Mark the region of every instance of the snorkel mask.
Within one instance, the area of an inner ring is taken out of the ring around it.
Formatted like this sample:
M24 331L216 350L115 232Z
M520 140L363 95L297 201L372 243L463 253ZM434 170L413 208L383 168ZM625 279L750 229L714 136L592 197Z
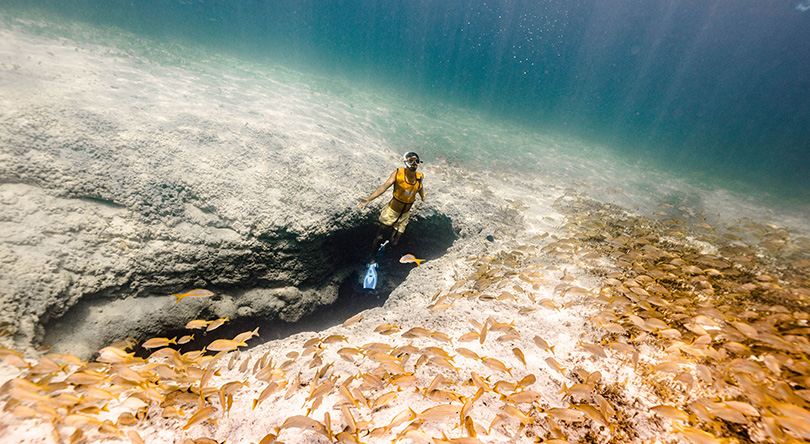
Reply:
M413 152L408 152L403 155L403 160L406 166L407 167L412 170L412 171L417 169L418 164L422 163L417 153ZM409 161L409 158L413 158L414 156L416 159L416 163Z

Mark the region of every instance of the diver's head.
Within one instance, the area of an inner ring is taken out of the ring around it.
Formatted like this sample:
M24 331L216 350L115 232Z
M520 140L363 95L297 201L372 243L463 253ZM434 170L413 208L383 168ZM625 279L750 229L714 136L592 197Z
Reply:
M403 159L406 165L406 167L413 171L415 171L421 162L417 153L413 152L408 152L403 155Z

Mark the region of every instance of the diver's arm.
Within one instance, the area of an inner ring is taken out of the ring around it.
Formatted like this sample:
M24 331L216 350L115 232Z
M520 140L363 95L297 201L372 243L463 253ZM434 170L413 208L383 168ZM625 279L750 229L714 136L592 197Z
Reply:
M368 203L380 196L382 194L395 183L396 179L396 171L389 176L386 182L375 190L368 198L362 199L358 202L358 206L362 209L364 209Z
M423 202L425 201L425 194L424 187L420 187L419 193L420 197Z

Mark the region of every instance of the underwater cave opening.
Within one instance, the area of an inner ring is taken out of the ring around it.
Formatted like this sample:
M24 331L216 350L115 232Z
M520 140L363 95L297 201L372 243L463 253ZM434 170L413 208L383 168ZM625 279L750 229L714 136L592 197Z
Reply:
M362 289L362 278L377 228L376 223L367 223L339 233L333 233L322 245L324 256L340 261L341 265L335 274L341 278L337 299L331 304L318 306L294 322L288 322L276 316L232 316L229 321L212 331L186 329L184 325L168 326L157 325L147 331L140 329L136 332L119 331L120 336L105 343L107 344L135 335L140 342L153 337L171 338L194 334L194 339L176 347L182 353L194 350L199 350L216 339L231 339L240 333L259 328L259 336L248 341L248 348L270 341L309 331L317 332L339 324L365 310L383 305L391 294L417 266L413 263L399 263L400 256L411 254L428 262L443 256L458 238L451 219L443 214L437 213L424 216L415 216L397 246L386 249L382 257L378 256L380 278L376 290ZM211 320L218 317L211 306L200 311L199 319ZM144 357L150 355L150 351L137 345L134 350L138 356ZM229 293L229 288L213 289L217 293Z

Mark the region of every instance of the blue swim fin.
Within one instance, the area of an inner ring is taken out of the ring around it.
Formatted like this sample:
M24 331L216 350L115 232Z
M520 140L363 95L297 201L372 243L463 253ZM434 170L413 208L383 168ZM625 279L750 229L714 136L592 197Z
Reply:
M377 281L377 273L376 271L377 267L376 263L369 265L366 273L363 280L363 289L376 289Z

